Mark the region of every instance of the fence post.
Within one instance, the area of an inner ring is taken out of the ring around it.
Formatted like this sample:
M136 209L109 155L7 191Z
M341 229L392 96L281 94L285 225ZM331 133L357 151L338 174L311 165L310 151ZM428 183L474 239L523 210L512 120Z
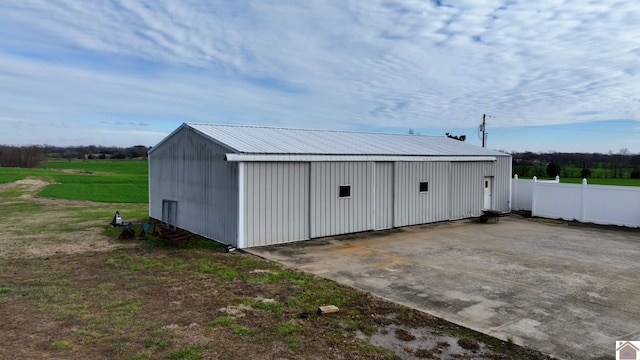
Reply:
M586 203L585 198L586 194L587 180L586 178L583 178L582 182L581 193L581 207L580 222L586 222Z
M536 210L536 196L537 180L537 176L534 176L533 179L532 197L531 206L531 216L535 216Z

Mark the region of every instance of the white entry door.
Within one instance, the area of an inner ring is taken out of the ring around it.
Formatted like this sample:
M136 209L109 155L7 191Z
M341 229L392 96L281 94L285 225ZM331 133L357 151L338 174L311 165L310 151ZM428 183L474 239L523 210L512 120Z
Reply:
M484 192L483 209L491 209L492 207L492 183L493 177L484 177Z

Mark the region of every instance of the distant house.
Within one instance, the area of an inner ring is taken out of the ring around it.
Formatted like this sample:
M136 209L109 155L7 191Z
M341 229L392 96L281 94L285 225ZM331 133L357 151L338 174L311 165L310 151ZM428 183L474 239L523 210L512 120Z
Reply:
M276 128L203 124L183 124L149 151L149 212L151 217L215 240L241 248L276 244L327 236L467 218L479 216L483 207L505 212L509 212L511 156L445 137Z
M617 348L618 358L621 360L637 360L638 351L640 350L638 347L634 346L631 342L627 341L623 343Z

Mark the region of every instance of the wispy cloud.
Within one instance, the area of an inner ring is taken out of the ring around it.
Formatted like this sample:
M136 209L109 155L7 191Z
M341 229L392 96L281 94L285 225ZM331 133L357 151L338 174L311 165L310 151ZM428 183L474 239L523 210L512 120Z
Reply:
M614 119L640 120L640 72L636 64L640 51L640 4L632 1L593 1L549 0L530 2L494 1L359 1L263 2L126 0L103 2L80 2L73 0L50 2L13 1L0 3L0 118L23 119L25 124L79 126L93 123L97 132L101 121L146 124L151 132L167 133L183 121L261 124L268 125L369 130L466 128L475 126L484 112L493 115L492 126L505 127L570 123ZM26 135L13 128L12 138Z

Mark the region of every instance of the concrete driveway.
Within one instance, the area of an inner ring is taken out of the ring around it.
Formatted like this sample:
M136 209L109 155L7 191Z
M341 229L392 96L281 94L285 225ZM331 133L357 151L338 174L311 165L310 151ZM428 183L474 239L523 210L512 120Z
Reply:
M277 246L251 249L254 254L367 291L392 301L415 308L478 331L503 339L513 337L516 342L562 358L615 358L615 340L640 340L640 231L622 230L569 225L551 221L536 221L509 215L497 223L481 224L469 220L411 227L395 231L328 238Z

